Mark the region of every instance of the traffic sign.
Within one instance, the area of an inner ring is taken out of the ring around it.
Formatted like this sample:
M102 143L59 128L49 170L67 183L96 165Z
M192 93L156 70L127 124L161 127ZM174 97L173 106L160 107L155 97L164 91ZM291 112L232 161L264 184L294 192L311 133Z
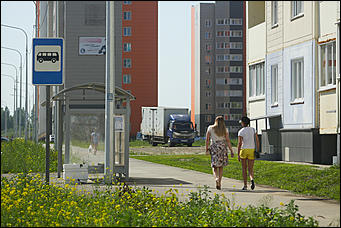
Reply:
M61 85L65 82L63 81L64 65L64 38L33 38L33 50L32 68L33 72L32 77L32 85Z

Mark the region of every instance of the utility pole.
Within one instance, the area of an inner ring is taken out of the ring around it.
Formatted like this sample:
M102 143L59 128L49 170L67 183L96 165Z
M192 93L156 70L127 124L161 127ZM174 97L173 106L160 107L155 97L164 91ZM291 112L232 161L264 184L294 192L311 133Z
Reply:
M115 172L114 167L115 161L114 163L115 155L114 157L115 143L114 124L115 94L115 40L114 38L115 30L114 12L115 6L114 8L115 1L106 1L106 78L105 115L105 178L105 182L110 183L112 182L112 177Z

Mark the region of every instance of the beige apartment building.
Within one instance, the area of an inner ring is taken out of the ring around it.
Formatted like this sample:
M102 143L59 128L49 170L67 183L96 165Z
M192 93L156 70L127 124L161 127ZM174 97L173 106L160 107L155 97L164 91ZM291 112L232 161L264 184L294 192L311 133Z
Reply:
M248 1L246 8L246 47L247 70L246 79L247 100L246 104L248 116L253 120L251 125L257 128L258 132L262 139L262 150L269 159L327 164L333 164L338 156L340 131L339 122L339 98L339 77L339 37L340 5L339 1Z

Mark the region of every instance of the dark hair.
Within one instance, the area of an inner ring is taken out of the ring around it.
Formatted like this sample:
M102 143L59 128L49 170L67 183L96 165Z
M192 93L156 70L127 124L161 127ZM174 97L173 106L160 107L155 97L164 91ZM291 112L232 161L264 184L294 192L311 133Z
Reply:
M247 116L243 116L241 119L241 123L242 122L248 125L250 124L250 120Z

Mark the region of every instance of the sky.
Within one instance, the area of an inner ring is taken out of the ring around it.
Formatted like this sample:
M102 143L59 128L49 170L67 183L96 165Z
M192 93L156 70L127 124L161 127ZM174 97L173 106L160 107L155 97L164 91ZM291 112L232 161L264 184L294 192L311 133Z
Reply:
M191 7L201 2L215 2L213 1L159 1L158 5L158 105L162 106L186 108L190 109L190 95L191 89L190 84L191 54L190 56L191 40ZM32 76L31 53L32 39L35 35L34 31L35 19L35 5L33 1L1 1L1 24L8 25L21 28L25 30L28 36L28 48L29 52L28 59L28 78L29 110L31 110L34 104L34 87L32 84ZM16 29L1 26L1 46L18 50L22 54L23 62L22 108L25 107L26 70L25 39L24 33ZM12 116L14 106L13 85L13 81L10 77L2 75L11 75L15 77L15 68L1 63L1 107L8 107ZM19 53L7 49L1 48L1 62L16 65L19 72L20 61ZM18 82L20 79L20 75L18 71ZM18 107L19 105L19 91L18 93ZM172 87L168 85L176 85L176 87Z

